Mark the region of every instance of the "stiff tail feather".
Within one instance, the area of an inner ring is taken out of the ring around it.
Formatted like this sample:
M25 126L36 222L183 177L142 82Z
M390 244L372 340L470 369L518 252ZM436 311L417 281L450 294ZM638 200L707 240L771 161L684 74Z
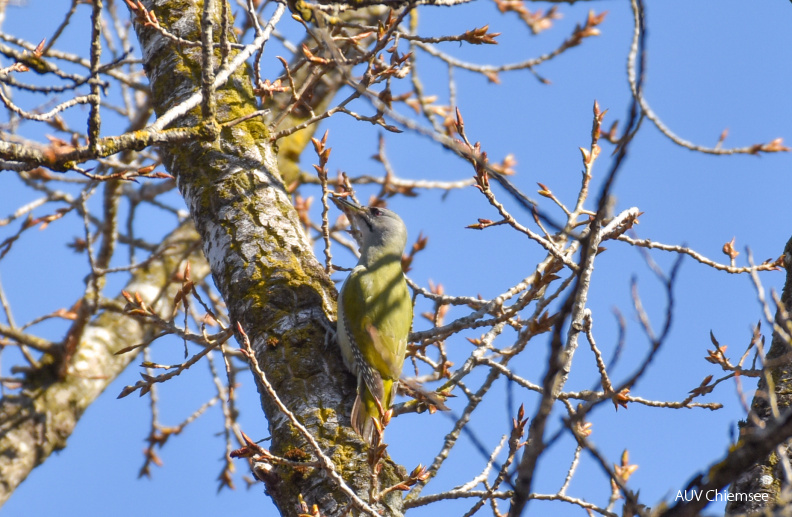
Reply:
M358 392L351 413L351 423L354 430L366 443L370 445L374 442L377 431L374 420L381 421L382 413L389 409L395 395L397 389L398 381L384 380L379 383L379 393L382 397L376 397L369 389L366 383L359 381L358 388Z

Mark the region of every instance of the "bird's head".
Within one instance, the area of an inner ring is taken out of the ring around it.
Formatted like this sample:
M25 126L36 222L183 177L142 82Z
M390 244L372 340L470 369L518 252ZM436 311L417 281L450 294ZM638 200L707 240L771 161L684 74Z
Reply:
M335 196L331 198L335 205L346 214L353 228L352 233L360 248L361 256L372 255L372 259L387 254L393 254L401 258L407 241L407 230L402 220L397 214L390 210L378 207L366 207L355 204L345 198Z

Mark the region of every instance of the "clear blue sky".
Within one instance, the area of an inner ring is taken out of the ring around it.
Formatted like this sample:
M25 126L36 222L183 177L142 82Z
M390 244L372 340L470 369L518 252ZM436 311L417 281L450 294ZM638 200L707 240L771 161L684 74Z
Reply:
M539 181L571 205L578 188L581 168L579 147L589 145L593 101L608 111L605 128L615 119L625 120L629 99L625 67L632 26L629 2L610 0L558 5L563 17L549 33L533 37L487 0L449 9L421 8L423 35L458 33L486 24L501 35L499 46L463 47L446 43L444 50L474 62L513 63L551 51L590 10L609 12L598 36L536 70L552 84L542 84L526 71L502 74L497 86L476 75L457 70L457 96L470 139L479 141L495 162L512 152L518 163L514 183L534 198ZM726 147L764 143L781 136L791 146L792 6L788 2L686 1L648 2L648 62L645 96L664 122L685 139L711 147L727 127ZM137 381L139 368L130 367L84 415L66 449L35 470L2 509L2 516L43 515L56 511L62 516L167 514L216 515L275 514L260 484L247 491L238 476L238 490L215 494L224 446L215 433L222 428L222 415L215 407L159 452L165 466L154 469L153 480L137 480L148 423L148 400L135 397L115 400L122 387ZM789 154L725 157L704 155L678 147L645 120L616 186L617 211L634 206L645 212L636 229L640 237L689 247L725 263L720 247L735 236L741 266L749 245L757 261L778 257L792 231L786 215L792 184ZM485 199L472 188L442 197L436 191L394 200L391 207L404 217L412 237L428 234L429 246L418 258L410 275L419 283L440 282L449 294L494 296L526 276L543 255L537 246L499 227L482 232L463 229L480 218L498 218ZM704 400L724 403L722 411L651 409L632 404L626 411L603 406L592 414L593 440L614 463L625 448L639 468L629 482L648 506L671 500L693 475L724 454L737 421L744 416L731 383L726 382ZM717 369L704 361L711 329L733 359L742 354L761 315L749 277L723 274L687 258L679 275L673 331L649 373L631 393L648 399L679 400ZM73 303L80 292L85 260L62 245L81 232L81 221L71 220L44 232L29 232L0 263L0 276L19 322ZM636 276L646 309L657 327L661 324L665 301L662 290L635 249L612 241L598 260L590 297L598 342L608 358L614 347L617 328L611 309L617 306L628 320L627 350L612 375L622 379L631 373L648 348L630 305L630 280ZM399 177L452 180L471 177L469 165L420 136L386 134L387 151ZM400 417L387 429L391 457L408 468L431 462L452 422L439 414ZM382 173L374 160L377 132L340 116L330 121L331 173L340 168L352 175ZM176 425L212 394L206 366L201 364L161 388L163 422ZM23 6L9 5L3 30L35 42L50 36L68 9L65 2L30 0ZM428 494L466 482L479 472L485 461L464 436L446 470L422 492ZM471 429L491 448L506 430L505 383L498 384L492 403L482 408ZM550 493L560 486L572 454L568 439L554 446L541 463L536 490ZM586 456L568 493L605 506L610 488ZM243 429L253 437L267 436L251 378L239 389ZM427 93L447 97L446 66L423 54L419 62ZM61 44L69 50L86 54L90 6L82 5ZM21 190L13 172L0 172L0 218L9 215L29 193ZM590 389L596 378L592 355L583 341L568 389ZM543 371L547 339L539 338L516 367L517 373L537 381ZM531 502L528 515L580 516L584 511L570 505ZM176 342L156 348L158 362L178 362L182 346ZM454 358L461 362L471 348L462 335L448 341ZM607 170L612 146L606 143L594 173L598 181ZM781 291L783 272L762 274L764 286ZM497 189L500 199L527 225L532 219ZM280 73L274 56L286 51L270 49L263 73ZM53 324L36 330L42 336L59 340L63 329ZM517 391L514 396L532 415L536 398ZM470 503L447 504L445 515L462 514ZM662 251L651 256L666 269L675 257ZM280 30L293 34L297 23L286 18ZM85 112L76 109L72 121L84 125ZM411 515L439 515L438 510L415 510ZM351 265L353 258L337 253L341 265ZM12 363L5 354L1 370L5 375ZM417 317L415 329L427 329L427 322ZM0 228L0 241L16 229ZM559 216L547 201L543 206L552 215ZM528 4L546 10L551 4Z

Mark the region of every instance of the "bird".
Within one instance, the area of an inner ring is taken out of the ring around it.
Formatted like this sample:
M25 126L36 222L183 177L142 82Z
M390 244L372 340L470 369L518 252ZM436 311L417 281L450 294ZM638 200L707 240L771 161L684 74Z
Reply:
M362 206L335 195L332 200L346 215L352 226L352 233L360 249L360 259L342 285L338 299L337 339L345 366L357 379L356 395L351 414L351 427L369 445L375 444L382 428L382 420L393 403L398 386L413 318L413 306L402 268L401 258L407 242L407 229L401 218L391 210L374 206Z

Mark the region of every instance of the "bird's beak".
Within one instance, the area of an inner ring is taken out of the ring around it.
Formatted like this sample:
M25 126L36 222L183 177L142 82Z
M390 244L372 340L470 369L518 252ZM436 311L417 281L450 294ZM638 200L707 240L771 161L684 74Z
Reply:
M345 214L350 223L351 227L349 231L352 236L359 245L361 245L362 234L361 233L358 225L361 224L361 220L365 212L365 208L351 201L344 197L332 196L331 199L334 204Z
M334 204L341 210L349 215L360 214L365 208L352 202L346 198L337 196L332 196L331 199Z

